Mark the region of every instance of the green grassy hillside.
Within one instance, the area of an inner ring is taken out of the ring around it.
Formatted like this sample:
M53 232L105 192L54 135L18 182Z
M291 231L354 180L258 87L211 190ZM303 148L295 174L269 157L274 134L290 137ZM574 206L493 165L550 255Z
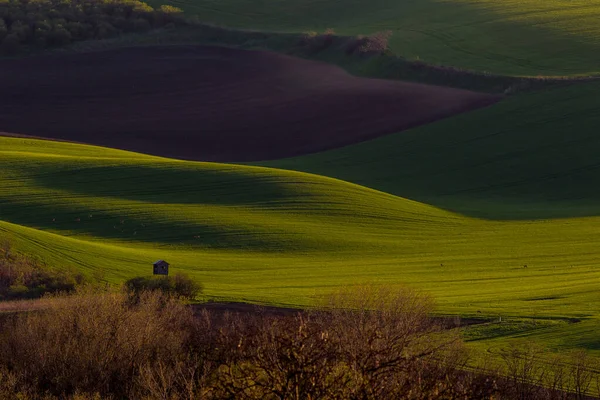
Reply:
M598 278L596 238L600 235L600 217L565 218L541 221L489 221L467 217L414 201L326 177L267 168L178 161L82 145L0 137L0 236L9 236L20 250L35 254L56 265L73 266L86 273L115 282L151 271L151 263L160 257L170 261L174 271L186 271L205 284L208 297L285 304L307 305L336 287L361 282L409 285L429 292L436 298L439 312L466 315L489 315L582 318L585 322L542 324L545 340L558 346L569 345L568 334L580 330L580 345L593 349L599 342L587 333L597 327Z
M440 122L357 145L319 154L267 163L268 166L299 170L334 177L473 217L498 220L564 218L600 216L600 187L596 184L600 178L600 136L597 129L600 124L600 83L588 83L535 93L511 97L491 107L451 118Z
M369 34L377 31L392 30L394 34L390 48L397 54L434 63L511 75L572 75L600 73L600 28L597 22L600 17L600 2L596 0L545 0L350 0L338 1L316 0L273 0L251 1L229 0L171 0L169 3L199 16L200 20L233 27L290 32L295 32L333 28L340 34Z

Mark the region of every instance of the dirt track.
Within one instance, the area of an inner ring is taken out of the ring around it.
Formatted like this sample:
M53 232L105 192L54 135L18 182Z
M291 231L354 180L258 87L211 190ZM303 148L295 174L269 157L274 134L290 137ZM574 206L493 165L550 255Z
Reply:
M342 146L399 131L458 113L492 104L498 97L465 91L415 84L353 77L335 66L293 58L273 53L201 46L164 46L121 49L83 54L59 55L0 61L0 131L81 142L177 158L214 161L246 161L272 159L309 153Z
M288 317L292 317L300 313L304 313L306 309L272 306L260 306L247 303L225 302L210 302L194 304L190 306L196 315L200 315L203 310L207 310L215 316L223 316L228 313L231 314L238 314L244 316ZM473 325L489 322L489 320L481 318L461 318L457 316L451 317L434 316L433 318L440 326L451 329L461 326L463 327Z

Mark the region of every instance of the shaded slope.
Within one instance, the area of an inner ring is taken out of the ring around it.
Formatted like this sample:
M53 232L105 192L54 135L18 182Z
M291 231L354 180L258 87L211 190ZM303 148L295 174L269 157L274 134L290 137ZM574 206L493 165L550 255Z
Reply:
M472 216L496 219L528 219L600 215L600 189L596 183L600 178L600 96L600 83L587 83L565 88L514 97L492 107L415 129L346 148L303 157L266 163L273 167L295 169L335 177Z
M275 54L214 47L173 46L123 49L102 52L0 61L0 131L63 139L186 159L221 161L264 160L308 153L337 147L402 130L465 111L494 103L498 97L447 88L353 77L337 67Z
M286 304L306 305L336 287L367 281L414 286L432 294L439 301L439 311L474 315L479 311L489 314L586 317L597 315L597 237L600 233L600 217L532 222L491 222L462 217L436 208L337 180L308 174L255 167L177 161L75 144L0 137L0 236L12 238L19 249L38 255L55 265L71 266L113 282L148 273L155 258L168 259L174 271L186 271L204 283L209 297Z
M96 155L74 155L68 150L89 147L62 143L57 151L56 143L23 139L0 138L0 177L2 184L0 199L0 216L3 220L44 230L105 240L214 249L242 249L246 251L275 252L315 251L327 247L351 248L359 241L367 248L380 246L379 233L392 229L404 221L426 230L436 230L435 225L459 223L460 219L447 212L341 181L294 172L278 171L256 167L184 162L134 154L124 159L123 153L98 148ZM363 233L358 237L346 236L345 231L359 230ZM315 228L328 223L333 225L321 232ZM35 143L38 151L29 151L28 146ZM39 150L50 143L46 153Z
M315 0L270 0L259 2L232 0L209 1L205 0L172 0L168 2L192 14L196 14L203 21L229 26L261 30L300 32L333 28L338 34L361 35L386 30L392 30L391 49L398 55L427 62L510 75L566 75L600 73L600 29L597 22L600 16L600 2L585 0L404 0L345 0L341 1Z

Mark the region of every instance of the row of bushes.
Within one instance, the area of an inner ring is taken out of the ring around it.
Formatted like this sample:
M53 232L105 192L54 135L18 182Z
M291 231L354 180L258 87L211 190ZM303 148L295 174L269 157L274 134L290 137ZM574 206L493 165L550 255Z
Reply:
M382 31L369 35L347 36L336 36L334 29L327 29L321 34L313 31L304 33L300 38L299 45L307 49L309 54L321 52L331 47L335 44L348 55L379 55L383 54L389 50L389 41L392 35L392 31Z
M347 36L336 34L332 28L320 33L313 31L304 33L294 41L284 34L273 34L269 37L265 34L245 32L245 36L252 36L252 41L264 43L268 47L269 40L274 40L272 35L278 35L280 40L288 40L287 50L292 54L319 59L329 62L339 63L338 55L352 55L357 57L343 59L342 66L354 74L372 77L397 80L405 80L493 93L510 94L541 89L564 84L570 81L581 82L588 81L594 77L517 77L496 75L485 72L479 72L448 66L431 64L418 60L410 60L392 53L388 47L393 32L388 30L373 33L369 35ZM234 31L212 27L213 31L220 29L224 35ZM377 55L375 62L365 60ZM274 47L276 51L282 49ZM212 28L203 27L207 30Z
M38 260L11 252L10 242L4 240L0 245L0 301L5 300L27 299L38 298L47 293L66 292L72 292L77 286L83 284L85 279L81 274L65 269L59 269L51 268Z
M408 290L375 289L366 287L333 295L326 310L288 315L211 313L207 311L195 316L190 308L158 291L141 293L134 303L126 293L79 292L73 296L53 299L53 306L42 312L19 315L0 323L0 399L187 399L523 399L582 399L595 380L580 357L540 369L533 362L541 353L517 349L504 353L505 366L501 369L467 373L468 354L455 330L441 328L429 317L431 302L426 298ZM544 380L537 380L539 371L544 371Z
M42 48L65 45L73 42L94 39L104 39L130 32L141 32L171 24L178 24L184 22L180 9L170 6L162 6L155 10L147 4L138 0L0 0L0 52L4 54L14 54L26 48Z
M144 292L150 292L157 291L169 296L176 297L186 300L194 300L200 295L203 289L202 285L197 282L184 273L178 273L173 276L157 276L137 277L127 280L123 286L131 298L137 301Z

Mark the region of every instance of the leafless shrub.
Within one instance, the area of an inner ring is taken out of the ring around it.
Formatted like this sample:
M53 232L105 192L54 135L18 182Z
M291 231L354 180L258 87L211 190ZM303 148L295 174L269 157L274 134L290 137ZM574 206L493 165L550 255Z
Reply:
M131 394L131 398L166 400L176 399L181 400L187 399L191 400L199 398L205 398L209 392L207 380L210 372L210 366L196 354L187 354L180 359L176 359L171 362L160 359L155 361L141 366L135 380Z
M547 352L541 347L531 344L513 345L501 352L501 357L505 364L505 369L496 373L500 382L500 390L503 398L518 399L564 400L571 399L583 400L591 398L591 387L598 375L596 365L584 349L565 354L558 354L548 357Z
M428 298L410 290L365 286L339 292L330 297L325 308L317 312L298 314L292 317L267 317L246 321L244 326L237 324L234 336L230 333L223 336L230 341L224 346L232 349L237 355L219 367L217 397L248 399L379 399L412 397L431 398L444 395L448 398L468 397L476 393L484 397L494 391L493 383L462 371L466 362L466 352L455 333L441 330L429 317L431 302Z
M218 382L212 396L217 398L268 399L352 399L431 398L442 396L449 398L468 397L476 394L482 398L494 392L493 381L463 371L467 359L465 350L454 332L444 331L434 324L428 314L431 310L431 300L411 290L364 286L338 292L329 298L325 307L318 311L283 317L258 316L254 318L226 319L217 330L224 334L218 339L216 347L230 349L228 361L221 364L216 375Z
M133 301L138 300L141 293L151 291L158 291L170 296L175 296L187 300L194 300L202 291L202 286L188 275L180 272L172 276L146 276L131 278L124 283L124 287Z
M238 357L220 367L219 386L221 396L232 396L237 399L324 399L347 398L344 391L347 380L344 375L344 370L339 364L337 356L329 342L328 332L323 330L321 324L310 316L301 314L291 317L266 317L253 321L252 326L247 326L246 332L253 332L255 334L240 336L237 347Z
M593 363L587 352L582 350L572 352L569 358L569 365L570 363L569 374L573 386L572 388L577 400L584 400L588 394L594 377L593 369Z
M547 371L540 359L543 349L532 344L522 345L512 344L501 352L500 355L505 364L506 370L508 387L506 388L511 397L515 399L521 399L542 398L540 391L544 386Z
M335 39L335 32L332 28L328 28L321 34L314 32L308 32L303 34L300 38L299 45L308 49L312 53L316 53L324 50L330 47L333 43Z
M392 35L392 31L385 31L379 32L366 36L361 35L353 38L349 38L345 46L345 50L347 54L360 54L364 55L377 54L383 54L389 49L389 41Z
M403 396L414 391L423 393L446 390L449 383L441 381L458 369L466 360L466 354L460 345L460 340L454 332L441 330L429 316L434 305L428 297L406 288L395 289L388 287L362 286L334 294L329 300L328 313L324 314L330 333L330 337L344 365L346 365L351 379L350 385L353 398L387 398Z
M89 289L81 290L72 296L47 298L47 309L0 319L0 400L13 399L18 394L20 399L140 399L149 400L200 399L325 399L539 399L584 399L594 381L592 359L578 353L550 360L550 364L540 363L542 349L534 346L512 346L501 353L502 365L486 360L473 370L468 354L455 329L439 325L430 315L433 305L428 297L405 288L361 286L333 293L319 310L282 315L221 313L204 310L194 316L190 308L159 292L143 292L137 302L131 302L125 292L101 292Z
M19 394L19 380L15 374L11 372L5 367L1 365L0 370L0 400L6 400L14 398L15 396Z
M556 355L547 360L548 364L546 367L549 372L546 376L546 381L543 383L548 392L547 398L550 400L567 400L569 397L568 393L569 385L567 373L564 363L564 357Z
M188 334L186 327L193 319L187 308L173 300L157 293L145 293L137 306L130 306L125 295L120 293L101 293L88 291L70 297L44 312L32 313L17 319L9 328L2 331L0 338L0 363L18 375L26 386L35 387L39 393L47 392L57 395L71 395L77 392L108 394L126 392L137 372L143 367L157 360L167 360L172 363L173 358L182 353Z

